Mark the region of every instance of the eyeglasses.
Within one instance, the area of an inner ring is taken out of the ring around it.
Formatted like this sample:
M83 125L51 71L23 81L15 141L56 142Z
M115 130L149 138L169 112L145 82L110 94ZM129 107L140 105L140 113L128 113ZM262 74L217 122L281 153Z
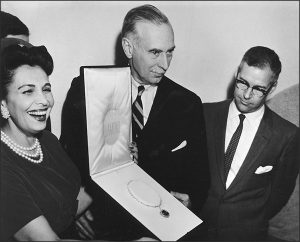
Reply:
M259 97L263 97L263 96L267 95L273 86L274 83L272 83L270 87L266 90L258 86L254 86L250 87L250 85L247 81L236 78L236 87L243 91L245 91L249 89L250 88L252 89L251 93L255 96Z

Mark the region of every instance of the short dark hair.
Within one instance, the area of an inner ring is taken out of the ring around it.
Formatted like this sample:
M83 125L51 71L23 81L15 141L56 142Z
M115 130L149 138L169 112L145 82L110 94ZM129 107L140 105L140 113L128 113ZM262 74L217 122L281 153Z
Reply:
M163 24L170 24L169 20L168 19L165 14L164 14L158 9L152 5L148 4L147 4L132 9L127 13L124 19L121 33L122 37L124 37L129 33L135 33L135 26L137 22L142 21L147 21L158 25Z
M13 15L3 11L1 11L0 20L0 28L1 38L4 38L9 35L22 35L29 36L29 30L27 26L17 17Z
M25 65L34 66L38 66L42 68L48 76L52 73L53 69L53 60L51 56L48 52L45 46L34 46L29 48L25 46L17 45L12 45L5 48L1 53L1 67L0 71L1 71L0 77L1 81L1 100L5 99L7 95L7 88L11 81L14 75L15 70L19 67Z
M250 66L254 66L259 68L262 69L266 67L270 67L270 68L274 74L274 79L277 80L281 71L281 62L278 55L275 52L275 51L269 48L262 46L257 46L250 48L244 55L241 62L241 63L245 62L246 63Z

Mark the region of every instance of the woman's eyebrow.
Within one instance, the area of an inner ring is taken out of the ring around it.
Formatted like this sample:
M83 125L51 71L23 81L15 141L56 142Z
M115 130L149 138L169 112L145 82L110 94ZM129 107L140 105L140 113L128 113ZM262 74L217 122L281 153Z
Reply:
M35 87L35 85L31 84L23 84L25 85L20 85L22 86L18 87L18 90L24 87Z

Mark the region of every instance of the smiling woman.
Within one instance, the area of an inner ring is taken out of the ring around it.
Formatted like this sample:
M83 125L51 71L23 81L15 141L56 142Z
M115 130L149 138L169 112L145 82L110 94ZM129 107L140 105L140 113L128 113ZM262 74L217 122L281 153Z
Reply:
M1 241L20 240L46 240L51 241L60 239L62 233L73 223L75 216L85 210L80 203L78 208L78 198L87 198L82 195L83 191L80 187L80 177L78 171L61 147L56 137L51 133L45 130L46 123L54 103L48 76L53 72L53 61L45 46L35 47L27 47L19 44L15 44L5 48L1 53L1 144L1 199L2 203L1 210L1 218L4 222L1 227L0 235Z
M1 104L1 112L8 113L11 118L8 117L1 121L3 130L13 136L20 136L19 142L23 145L27 146L31 144L33 140L30 136L34 135L43 130L46 126L46 121L52 109L54 102L48 77L53 72L53 62L52 58L44 46L28 48L29 47L18 45L13 45L4 49L2 53L1 73L1 77L3 88L1 88L2 95Z
M41 67L37 66L22 65L15 70L14 77L14 82L8 86L8 94L5 101L3 99L3 107L8 109L11 114L15 116L22 125L34 133L44 129L46 124L46 120L49 116L51 110L54 103L53 97L51 91L51 86L48 80L48 77L44 70ZM12 125L15 123L11 123Z

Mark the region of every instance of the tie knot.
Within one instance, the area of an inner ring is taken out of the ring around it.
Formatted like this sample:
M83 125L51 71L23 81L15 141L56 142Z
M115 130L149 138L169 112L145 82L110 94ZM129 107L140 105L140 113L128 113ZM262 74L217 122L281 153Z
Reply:
M145 89L146 88L142 85L141 85L139 86L138 87L138 96L141 96Z
M245 118L245 115L243 114L239 114L240 122L243 122Z

